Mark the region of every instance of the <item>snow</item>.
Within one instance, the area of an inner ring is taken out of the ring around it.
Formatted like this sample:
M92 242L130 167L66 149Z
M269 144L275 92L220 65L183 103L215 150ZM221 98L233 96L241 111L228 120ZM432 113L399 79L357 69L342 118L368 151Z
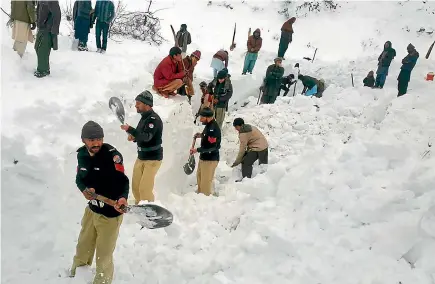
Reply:
M51 76L39 80L32 75L37 59L32 45L28 45L25 56L20 60L11 47L10 30L5 29L6 17L2 19L2 152L2 283L90 283L96 266L78 269L76 278L66 278L66 271L71 264L86 202L75 186L76 149L81 146L80 131L83 124L91 119L101 124L105 132L105 141L117 147L124 156L126 171L130 178L136 155L135 147L127 141L119 122L108 107L109 97L118 96L124 103L127 124L136 125L139 119L134 107L134 96L151 87L154 68L169 50L171 40L170 23L178 30L182 14L196 15L185 19L193 39L188 51L201 50L202 58L196 69L195 85L211 79L210 58L219 48L229 48L234 22L237 21L236 49L230 53L230 70L234 93L223 130L222 157L216 172L215 187L219 196L196 195L196 174L185 176L182 166L187 160L192 134L203 128L192 123L199 104L199 91L191 107L184 98L166 99L155 96L155 109L164 121L164 160L156 179L156 202L174 213L174 223L167 228L154 230L141 229L133 216L125 215L114 256L115 266L115 283L240 283L429 284L435 281L433 255L435 251L435 183L433 146L435 134L435 84L424 80L425 74L435 70L434 54L428 61L423 57L435 36L416 32L422 27L433 31L433 2L363 2L341 2L340 10L299 17L295 25L295 35L284 62L285 74L298 72L292 65L299 62L301 73L323 78L328 86L322 99L300 96L279 98L275 104L257 106L258 89L267 67L276 55L278 41L273 39L285 19L277 13L284 3L252 1L230 3L234 9L192 0L187 1L163 1L155 6L162 20L162 33L169 41L159 48L131 40L109 41L107 54L70 51L69 30L64 19L59 40L59 50L51 52ZM269 164L254 167L253 179L235 183L241 176L240 168L229 168L238 151L238 137L231 124L234 117L243 117L245 121L260 128L270 143ZM385 40L391 40L397 53L383 91L361 87L367 72L376 68L377 57ZM421 55L413 72L407 95L397 99L396 78L407 46L411 41ZM248 27L262 29L263 47L252 76L241 76ZM319 48L314 63L302 60L302 56L312 56L314 50L309 45ZM128 1L128 8L142 8L138 1ZM91 31L89 45L95 52L95 41ZM351 84L350 72L354 75L355 88ZM9 7L9 2L4 0L2 7ZM295 93L302 91L299 82Z

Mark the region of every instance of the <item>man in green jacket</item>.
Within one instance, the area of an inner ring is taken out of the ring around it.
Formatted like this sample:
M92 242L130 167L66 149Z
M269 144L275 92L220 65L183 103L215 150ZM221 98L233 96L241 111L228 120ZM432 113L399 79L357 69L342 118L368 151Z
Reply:
M50 56L51 49L56 50L58 49L57 35L59 34L59 27L61 19L61 11L58 1L50 0L45 1L39 0L37 7L37 24L38 30L35 43L35 48L38 59L38 67L34 74L38 78L44 77L50 74L49 56Z
M34 1L17 1L11 0L11 18L9 23L13 23L12 33L12 37L15 41L13 47L14 51L15 50L21 58L26 50L27 42L33 42L33 35L31 31L36 28L36 14L35 5Z
M264 81L264 87L262 87L264 92L262 98L262 104L273 104L279 94L281 85L281 81L284 74L284 68L280 65L282 65L282 58L279 57L274 59L274 64L270 65L267 69L266 75Z

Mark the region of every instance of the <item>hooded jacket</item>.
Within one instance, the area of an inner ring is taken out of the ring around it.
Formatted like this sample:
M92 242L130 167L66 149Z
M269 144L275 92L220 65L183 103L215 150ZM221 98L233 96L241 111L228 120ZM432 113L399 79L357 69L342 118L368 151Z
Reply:
M416 50L414 46L410 44L409 46L407 47L411 49L406 57L402 59L402 65L401 70L411 72L415 66L417 61L419 57L419 53Z
M241 163L246 152L251 151L262 151L268 148L268 143L266 139L259 129L257 127L247 124L242 125L239 133L239 137L240 145L238 154L236 159L234 163L237 165Z
M390 41L387 41L384 45L384 49L378 58L378 66L385 67L389 67L392 61L396 55L396 53L395 49L392 48L392 45ZM388 47L385 47L385 44L388 44Z
M259 35L257 39L254 35L251 35L248 39L247 44L247 48L249 53L258 53L262 46L262 41L260 29L256 29L253 34L258 33Z

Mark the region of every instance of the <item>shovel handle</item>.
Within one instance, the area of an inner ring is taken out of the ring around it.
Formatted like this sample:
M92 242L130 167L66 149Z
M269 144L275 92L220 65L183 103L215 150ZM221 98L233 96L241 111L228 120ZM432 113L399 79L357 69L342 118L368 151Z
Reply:
M194 147L196 142L196 138L193 138L192 144L191 147L192 149Z
M93 198L103 202L114 207L115 206L117 202L116 201L90 191L86 190ZM121 211L128 212L129 207L124 205L121 205L120 208Z

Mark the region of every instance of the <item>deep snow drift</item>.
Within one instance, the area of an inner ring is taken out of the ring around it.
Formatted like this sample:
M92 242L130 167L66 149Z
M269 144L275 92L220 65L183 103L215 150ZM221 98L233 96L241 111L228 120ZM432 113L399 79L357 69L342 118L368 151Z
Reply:
M199 101L198 94L191 107L183 97L168 100L155 96L155 109L164 119L164 160L156 181L157 202L174 212L174 224L162 230L140 230L134 219L125 216L115 253L115 283L242 283L427 284L435 282L435 241L434 172L435 158L432 154L435 132L435 84L424 80L426 72L435 71L434 54L429 61L423 58L434 35L415 32L422 27L433 30L433 3L411 2L340 2L342 8L334 12L325 12L296 20L294 41L289 49L284 66L288 75L296 61L300 63L302 73L323 77L329 86L321 99L298 96L281 98L273 105L256 105L258 89L267 67L275 57L278 41L273 39L285 19L277 13L283 3L231 3L233 10L203 1L162 1L155 8L170 8L161 11L163 35L171 41L169 23L176 28L181 24L178 15L185 13L197 15L186 20L193 42L188 51L200 49L203 55L196 70L195 86L211 79L210 59L215 51L230 46L233 24L237 20L236 50L230 54L230 70L235 91L223 131L222 158L216 173L215 186L220 197L207 197L195 194L196 175L186 176L182 169L193 133L203 128L192 123ZM90 283L94 267L78 270L76 279L65 278L65 270L70 267L86 202L74 184L76 161L75 150L81 146L80 129L89 118L99 122L105 130L105 141L117 147L124 156L127 173L130 177L136 155L134 145L128 142L116 118L108 108L108 99L113 95L122 98L127 112L126 122L134 126L139 118L134 109L134 96L151 86L154 68L169 49L170 42L157 48L130 39L119 43L109 40L107 53L103 55L92 52L72 52L69 32L64 19L58 50L51 53L51 76L39 80L32 75L37 58L31 44L22 60L13 52L10 30L2 29L2 283ZM238 150L237 135L230 123L237 116L258 127L267 135L270 145L270 165L254 167L254 178L240 183L233 182L240 176L240 169L229 168ZM397 52L384 90L375 90L361 87L364 76L376 66L377 57L385 40L391 40ZM252 76L241 77L247 29L261 27L264 45ZM413 72L408 95L397 99L396 78L409 41L420 51L420 58ZM319 48L314 64L303 60L302 56L313 56L308 43ZM350 71L355 75L355 88L351 87ZM95 50L92 30L89 45ZM139 6L138 2L130 1L129 7ZM9 2L4 0L2 7L9 7Z

